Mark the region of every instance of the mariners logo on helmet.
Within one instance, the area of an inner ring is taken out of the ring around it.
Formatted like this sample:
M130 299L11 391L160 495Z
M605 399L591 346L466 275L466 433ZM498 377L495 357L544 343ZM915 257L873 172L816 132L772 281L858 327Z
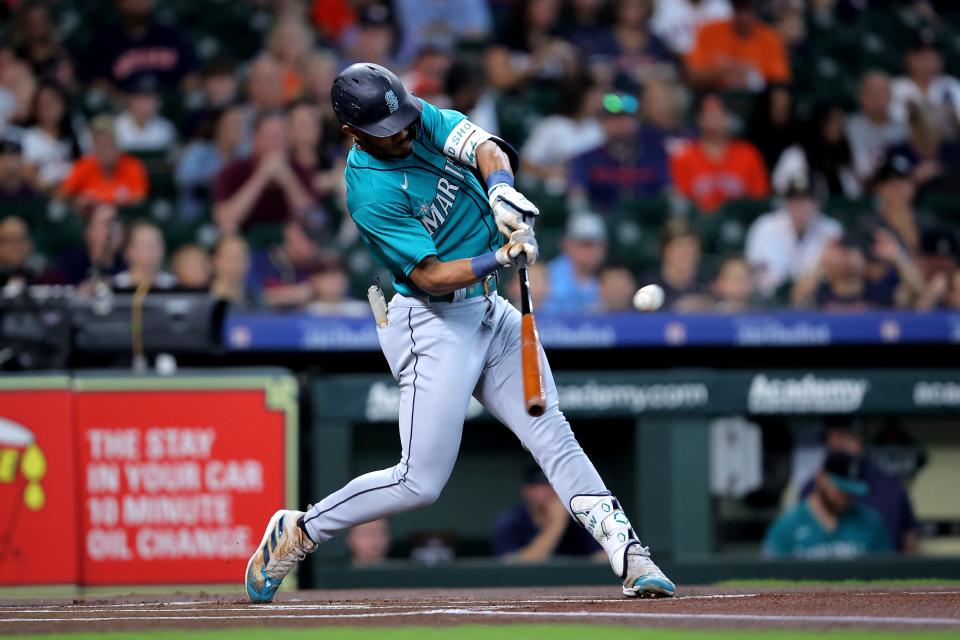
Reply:
M399 107L399 102L396 95L393 90L389 90L384 94L384 98L388 107L390 114L394 113Z

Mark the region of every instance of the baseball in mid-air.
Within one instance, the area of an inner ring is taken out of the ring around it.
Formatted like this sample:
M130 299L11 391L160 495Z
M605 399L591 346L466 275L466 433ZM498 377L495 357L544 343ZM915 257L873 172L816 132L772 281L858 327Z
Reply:
M653 284L649 284L639 289L635 294L633 300L633 304L636 310L643 312L651 312L660 308L664 301L664 290L659 285Z

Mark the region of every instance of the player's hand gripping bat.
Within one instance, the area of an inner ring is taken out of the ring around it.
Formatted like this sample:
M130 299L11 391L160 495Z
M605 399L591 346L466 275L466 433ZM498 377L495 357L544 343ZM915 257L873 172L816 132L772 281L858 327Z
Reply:
M543 363L540 356L539 341L529 287L526 257L522 252L517 260L517 264L520 286L521 310L522 314L521 333L521 356L525 406L528 414L535 417L542 415L545 411L546 401L543 372ZM524 215L524 222L532 225L532 221Z

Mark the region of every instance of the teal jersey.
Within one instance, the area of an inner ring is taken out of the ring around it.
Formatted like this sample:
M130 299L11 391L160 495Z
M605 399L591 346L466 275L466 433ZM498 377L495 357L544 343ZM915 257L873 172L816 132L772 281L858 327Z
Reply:
M407 295L424 295L408 276L425 257L436 256L443 261L472 257L497 249L501 243L484 187L470 165L476 165L475 147L489 136L458 112L438 108L422 100L423 109L411 155L404 158L382 160L354 146L348 155L345 173L348 210L373 258L378 264L393 272L395 291Z
M849 510L839 517L836 529L831 532L825 530L809 509L807 502L803 501L791 510L782 514L768 530L763 543L763 554L772 558L784 558L789 557L811 559L850 558L857 557L870 553L890 552L892 548L882 520L878 513L866 505L854 503Z

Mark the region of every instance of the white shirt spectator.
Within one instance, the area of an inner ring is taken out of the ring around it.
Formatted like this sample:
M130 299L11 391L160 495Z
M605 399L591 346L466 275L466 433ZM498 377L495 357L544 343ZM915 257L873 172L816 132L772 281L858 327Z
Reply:
M877 123L868 118L864 113L859 112L848 117L844 125L845 132L852 156L854 169L861 180L868 180L882 161L886 148L903 142L907 140L909 132L905 123L892 118L882 123Z
M37 168L39 181L43 187L52 187L58 185L69 172L72 166L71 143L67 141L58 140L39 127L31 127L25 131L22 141L24 162Z
M161 116L155 116L145 123L142 127L135 122L129 113L125 112L117 117L115 123L115 133L118 146L123 150L129 152L146 152L167 150L175 143L177 135L176 129L170 121Z
M837 221L818 212L810 222L802 236L798 236L789 214L784 208L760 216L748 229L746 241L746 257L755 273L755 281L760 294L769 295L789 279L795 280L807 273L817 265L824 247L831 239L841 236L843 229Z
M729 0L701 0L697 3L686 0L657 0L652 21L652 31L666 43L675 54L682 55L688 52L694 44L700 26L708 22L728 19L733 14Z
M542 119L534 126L521 151L522 159L536 165L551 165L564 164L574 157L600 146L605 140L603 128L597 120L593 118L578 120L558 115L552 115Z
M960 119L960 80L952 76L946 75L940 75L932 81L925 92L909 77L903 76L894 79L891 84L891 114L894 119L905 124L908 120L908 104L913 103L921 107L931 107L936 110L939 119L938 124L946 124L941 130L952 135L956 132L958 119ZM944 119L953 121L944 123Z

